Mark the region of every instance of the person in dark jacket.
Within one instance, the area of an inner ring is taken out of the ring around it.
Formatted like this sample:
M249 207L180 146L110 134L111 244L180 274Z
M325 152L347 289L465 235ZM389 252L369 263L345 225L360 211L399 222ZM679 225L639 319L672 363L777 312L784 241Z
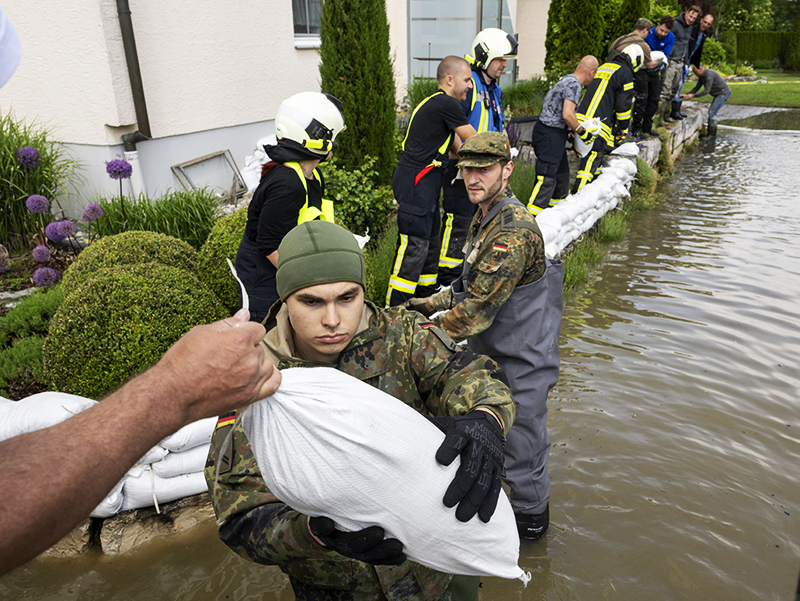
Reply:
M709 135L715 135L718 123L717 116L718 112L727 101L731 95L731 91L729 86L718 72L700 65L699 67L693 66L693 71L698 78L697 86L688 93L680 95L682 99L690 99L710 94L713 99L709 110L708 131Z
M696 22L702 12L699 6L692 6L684 13L675 18L672 32L675 38L669 61L662 83L660 113L662 117L662 121L666 121L668 117L673 120L678 120L684 118L680 113L680 100L679 96L685 67L688 63L690 52L697 31Z
M706 39L711 36L712 32L711 29L714 22L714 15L708 13L701 18L699 25L699 27L695 43L693 46L690 58L690 64L699 68L701 64L703 50Z
M275 280L278 261L278 247L286 234L301 222L317 219L334 221L333 203L323 199L324 181L317 168L320 162L327 160L336 147L335 138L346 126L340 101L333 96L315 92L303 92L286 99L280 106L275 121L276 145L264 147L271 160L263 166L261 180L248 207L248 217L244 235L236 255L236 269L249 297L251 320L261 322L266 316L271 305L279 299Z

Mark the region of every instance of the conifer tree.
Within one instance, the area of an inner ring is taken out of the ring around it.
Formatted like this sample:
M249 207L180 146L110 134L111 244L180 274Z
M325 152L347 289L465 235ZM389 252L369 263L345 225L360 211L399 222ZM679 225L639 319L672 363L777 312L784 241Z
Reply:
M554 66L555 58L557 53L556 49L561 42L560 27L560 10L564 0L551 0L548 10L548 16L545 43L546 56L545 57L545 70L550 71Z
M650 0L622 0L613 23L613 24L606 23L606 34L604 37L609 44L619 37L633 31L635 22L640 18L650 18Z
M800 71L800 10L798 12L794 22L794 28L792 32L786 54L786 67L794 71Z
M379 170L380 183L389 184L396 164L395 132L396 124L395 96L396 92L392 61L390 57L389 32L385 0L325 0L322 7L320 30L321 43L319 68L322 91L333 95L342 102L347 128L337 138L339 148L336 154L342 166L360 166L367 155L377 158L375 167Z
M580 0L563 0L558 22L559 30L559 42L553 52L553 64L567 65L570 73L584 55L594 55L602 63L606 55L603 45L604 21L599 3Z

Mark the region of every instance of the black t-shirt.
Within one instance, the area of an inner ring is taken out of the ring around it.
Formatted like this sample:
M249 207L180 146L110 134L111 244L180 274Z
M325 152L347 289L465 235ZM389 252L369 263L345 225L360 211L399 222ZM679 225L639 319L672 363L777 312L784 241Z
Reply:
M306 193L301 180L292 168L280 164L271 170L258 186L248 208L248 218L245 230L245 236L256 245L259 251L265 256L277 250L285 235L297 225L299 213L306 201ZM322 192L324 188L324 179L319 171L322 184L315 179L305 179L308 190L309 205L321 209Z
M416 112L409 125L409 131L405 143L404 153L407 158L419 163L428 164L436 158L439 149L455 128L469 123L459 102L446 94L442 92L435 95L425 102Z

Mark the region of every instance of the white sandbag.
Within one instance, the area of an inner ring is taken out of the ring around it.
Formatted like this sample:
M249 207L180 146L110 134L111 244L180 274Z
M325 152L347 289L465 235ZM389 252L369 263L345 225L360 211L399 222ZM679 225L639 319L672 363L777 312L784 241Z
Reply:
M0 441L8 439L19 435L53 426L95 405L97 401L74 395L57 392L45 392L36 394L16 402L3 413L0 422Z
M98 506L91 512L90 517L101 518L106 518L117 514L122 508L124 497L122 491L125 480L123 477L115 486L112 490Z
M155 474L163 478L168 478L196 472L202 472L204 468L209 449L209 445L202 445L191 449L176 453L169 453L160 461L152 463L151 466Z
M155 500L160 504L201 493L208 490L203 473L199 472L170 478L162 478L154 474L151 469L145 469L138 476L128 475L125 479L123 487L123 498L122 511L138 508L155 506Z
M159 444L170 452L179 452L193 448L198 446L210 444L217 418L212 417L196 421L185 426L176 432L162 440Z
M444 436L434 425L406 404L356 379L331 368L297 368L283 370L281 386L275 395L248 407L242 415L242 423L265 481L276 496L301 513L332 518L342 529L353 531L372 525L382 525L388 537L398 537L408 558L421 564L447 573L518 578L526 582L531 577L518 568L519 542L513 511L505 494L501 494L496 511L487 525L476 517L464 524L455 519L455 508L447 509L441 501L460 463L458 459L450 466L439 466L434 456Z
M139 475L143 469L147 468L150 464L159 462L165 458L169 453L169 451L160 445L155 445L136 462L129 472L135 475Z
M12 408L17 402L9 399L3 398L5 397L0 397L0 417L4 413Z
M624 170L631 176L635 176L637 172L637 166L636 161L625 159L615 158L610 161L608 165L616 168L620 168Z
M634 142L629 142L621 145L616 148L610 153L611 155L626 156L638 156L640 150L638 145Z

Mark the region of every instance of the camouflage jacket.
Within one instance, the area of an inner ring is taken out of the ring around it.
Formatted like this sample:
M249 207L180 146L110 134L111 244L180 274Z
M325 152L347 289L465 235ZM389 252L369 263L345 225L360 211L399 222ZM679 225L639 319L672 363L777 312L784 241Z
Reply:
M524 206L515 204L504 208L483 230L480 239L476 240L481 220L481 211L477 211L469 229L467 240L473 242L473 252L466 259L471 265L466 287L470 294L470 298L454 306L452 290L448 288L433 295L429 300L430 307L437 311L450 310L432 320L457 341L465 340L480 333L489 328L500 309L510 296L515 287L531 283L542 277L545 272L545 256L543 239L533 218ZM534 224L536 232L525 228L503 228L503 215L511 212L516 221L526 221ZM511 196L509 187L489 206L489 210L502 199Z
M230 414L220 418L213 437L205 474L219 526L220 538L241 556L254 562L280 566L294 584L315 592L310 598L329 599L385 599L396 601L448 600L451 576L408 561L399 566L374 566L347 558L316 543L308 531L307 518L278 500L269 490L262 477L241 424ZM496 376L500 367L490 359L461 349L443 332L417 313L400 307L380 311L366 302L361 324L368 326L356 335L340 357L338 369L402 400L425 415L463 415L478 406L490 408L500 418L507 433L514 419L515 407L509 390ZM267 319L267 334L262 344L268 357L280 368L319 366L294 357L293 339L286 309L274 306Z

